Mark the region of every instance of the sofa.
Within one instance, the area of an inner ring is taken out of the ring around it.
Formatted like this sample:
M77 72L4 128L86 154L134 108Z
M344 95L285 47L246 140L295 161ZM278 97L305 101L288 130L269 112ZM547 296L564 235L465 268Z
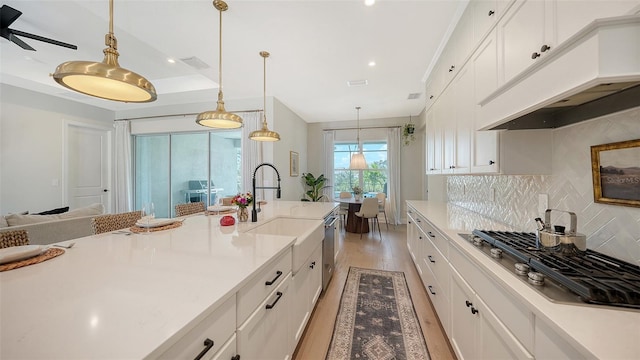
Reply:
M93 234L91 223L91 219L104 213L104 205L97 203L86 207L74 209L63 213L42 214L11 214L0 217L0 232L25 229L23 230L27 230L30 244L37 245L45 245L62 241L88 236Z

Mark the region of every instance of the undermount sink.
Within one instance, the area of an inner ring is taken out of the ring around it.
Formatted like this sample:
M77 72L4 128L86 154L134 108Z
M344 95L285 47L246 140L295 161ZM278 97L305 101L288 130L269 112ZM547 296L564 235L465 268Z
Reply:
M276 218L245 232L251 234L279 235L286 236L293 236L297 238L293 248L293 270L294 274L298 271L305 261L322 241L324 237L324 222L321 220L288 218Z

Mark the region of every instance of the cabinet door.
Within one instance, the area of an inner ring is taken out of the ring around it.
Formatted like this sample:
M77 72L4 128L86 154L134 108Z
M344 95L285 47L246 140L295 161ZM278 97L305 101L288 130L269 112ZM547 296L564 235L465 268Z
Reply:
M455 164L456 136L456 123L454 107L455 97L454 99L455 94L453 90L453 86L450 86L442 93L441 98L437 101L441 104L437 108L435 123L441 127L442 131L442 174L450 174L454 172Z
M472 290L454 269L451 269L451 333L450 338L452 346L456 354L459 359L471 359L477 357L476 348L476 335L478 331L479 322L477 314L471 313L478 310L472 305L475 300L475 296Z
M234 334L210 360L229 360L238 354L236 350L236 335Z
M507 360L518 359L534 359L533 355L529 353L519 341L508 330L505 326L482 300L478 295L476 298L473 306L478 310L478 316L479 324L478 333L477 350L478 358L483 359Z
M309 266L310 270L310 283L309 292L308 296L310 300L309 305L309 311L312 312L322 291L322 272L323 268L322 257L322 243L320 243L310 258L310 262Z
M494 26L498 17L497 1L495 0L476 0L471 3L474 21L474 38L476 43L480 42L489 29Z
M237 350L243 360L251 360L255 359L268 360L280 360L289 359L291 356L289 345L289 310L291 305L289 292L290 288L291 274L289 273L285 279L280 284L237 330Z
M499 83L502 84L507 82L530 66L543 55L547 53L540 50L543 45L554 46L549 39L552 35L547 28L551 22L546 13L550 6L546 0L521 0L516 2L498 25L498 36L500 40L499 58L502 62ZM533 54L539 55L532 59Z
M310 316L310 299L308 294L311 292L311 268L308 266L302 266L298 272L292 278L291 287L290 285L292 297L296 300L292 302L290 309L290 346L294 348L300 339L304 331L304 327Z
M426 113L426 135L425 133L426 141L426 164L427 174L440 174L442 171L442 132L436 119L436 115L439 111L438 108L442 106L439 99L430 110Z
M455 140L455 156L454 173L459 174L466 174L470 172L471 140L472 129L475 124L474 117L475 113L474 100L474 88L473 67L469 66L465 66L460 72L455 80L455 98L454 107L456 123Z

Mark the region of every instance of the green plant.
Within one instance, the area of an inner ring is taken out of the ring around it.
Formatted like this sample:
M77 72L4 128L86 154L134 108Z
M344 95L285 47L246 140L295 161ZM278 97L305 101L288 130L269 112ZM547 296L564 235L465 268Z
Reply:
M322 190L330 186L324 186L327 180L324 176L324 174L319 175L317 178L311 173L303 173L302 178L304 179L307 190L305 194L308 198L301 199L301 201L310 201L315 202L320 201L324 196Z
M411 123L410 123L403 125L403 136L404 144L408 146L411 142L415 140L414 131L415 133L415 125Z

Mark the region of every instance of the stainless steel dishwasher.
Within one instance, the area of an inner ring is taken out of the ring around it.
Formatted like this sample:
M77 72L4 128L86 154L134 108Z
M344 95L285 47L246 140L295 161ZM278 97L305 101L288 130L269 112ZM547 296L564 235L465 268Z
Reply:
M326 217L324 225L325 231L323 243L323 255L322 253L323 261L322 288L324 292L330 280L334 270L334 244L336 233L336 223L337 217L333 213Z

